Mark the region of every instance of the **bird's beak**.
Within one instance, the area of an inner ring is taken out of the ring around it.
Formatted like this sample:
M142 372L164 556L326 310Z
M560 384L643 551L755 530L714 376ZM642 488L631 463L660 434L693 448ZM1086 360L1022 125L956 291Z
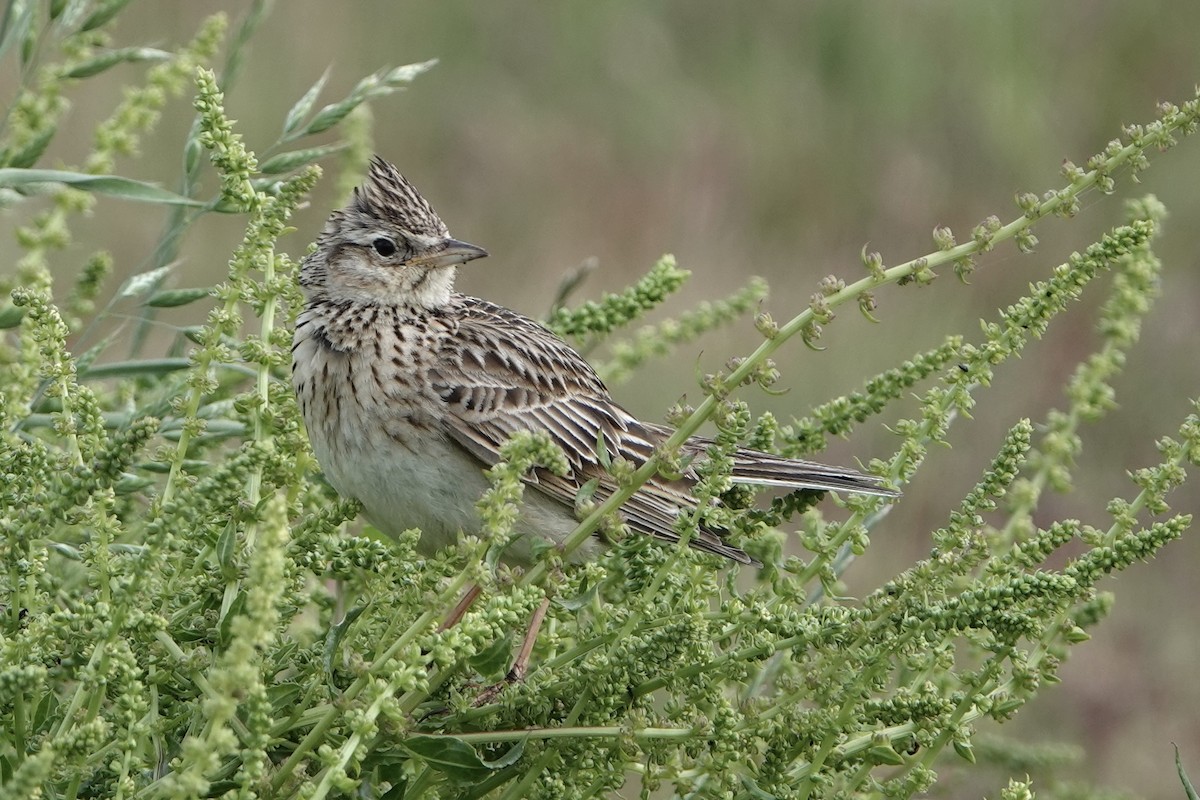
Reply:
M488 252L480 247L454 239L445 239L435 252L418 255L407 263L431 267L455 266L476 259L488 256Z

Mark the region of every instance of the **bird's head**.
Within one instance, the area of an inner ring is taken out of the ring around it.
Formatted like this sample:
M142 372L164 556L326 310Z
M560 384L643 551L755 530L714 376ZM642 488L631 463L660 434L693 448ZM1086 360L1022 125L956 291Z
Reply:
M488 255L482 248L452 238L438 214L393 165L375 155L364 183L355 189L351 203L331 215L313 253L302 264L300 283L309 295L320 294L330 299L397 304L434 309L449 302L457 265Z

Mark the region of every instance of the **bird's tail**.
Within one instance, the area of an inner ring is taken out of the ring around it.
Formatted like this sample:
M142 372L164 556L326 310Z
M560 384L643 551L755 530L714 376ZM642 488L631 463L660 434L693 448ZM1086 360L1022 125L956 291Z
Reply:
M785 458L753 450L740 450L734 456L734 464L731 477L734 483L779 487L794 490L830 491L888 497L898 496L898 492L884 486L882 479L853 470L809 461Z

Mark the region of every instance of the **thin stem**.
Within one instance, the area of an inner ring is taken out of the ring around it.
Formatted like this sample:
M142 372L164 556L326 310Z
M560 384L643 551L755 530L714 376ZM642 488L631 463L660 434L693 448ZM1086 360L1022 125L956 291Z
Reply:
M618 726L567 726L551 728L537 728L445 734L445 738L461 740L470 743L486 743L515 742L528 739L545 740L573 738L614 738L627 737L639 740L654 740L665 739L669 740L693 738L701 734L693 728L653 727L634 729ZM437 738L443 734L421 734L425 736Z
M1109 158L1100 167L1087 171L1066 187L1044 200L1033 209L999 228L985 240L975 240L931 253L884 270L879 275L868 275L825 297L824 304L830 309L839 307L882 285L895 283L920 271L934 269L991 249L997 243L1014 237L1041 219L1066 206L1082 193L1095 185L1100 178L1123 165L1146 148L1131 143ZM562 554L570 554L592 535L606 517L614 513L657 472L661 463L661 456L655 454L639 467L622 486L594 508L560 546ZM724 387L738 387L751 378L756 370L787 341L816 322L816 310L810 307L794 317L763 342L723 380ZM680 425L661 447L662 452L674 452L711 417L730 389L710 391L702 402ZM522 585L536 584L548 575L547 561L542 560L522 578Z
M331 705L326 712L278 770L271 781L272 790L278 792L291 774L313 749L323 743L328 732L342 715L342 705L354 700L374 679L374 668L359 676L343 694L339 704ZM457 575L443 591L436 603L413 622L409 627L382 655L375 659L374 665L384 665L411 643L431 625L445 614L451 602L455 602L463 588L471 580L467 573L463 572Z
M522 779L510 786L501 797L501 800L515 800L526 796L527 790L546 768L557 753L552 747L548 747L530 767ZM583 710L591 702L592 692L589 688L584 688L568 716L564 727L570 727L577 721Z

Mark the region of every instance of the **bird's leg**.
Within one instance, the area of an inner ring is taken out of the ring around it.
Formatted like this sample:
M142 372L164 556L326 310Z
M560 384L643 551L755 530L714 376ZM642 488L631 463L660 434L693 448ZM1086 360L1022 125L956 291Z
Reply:
M459 622L470 608L481 593L481 589L478 584L472 584L463 595L449 615L439 626L439 632L447 630Z
M476 699L473 705L477 707L489 704L496 698L503 689L512 684L522 682L526 675L532 650L550 604L550 597L544 597L534 613L512 666L504 679L484 690Z

